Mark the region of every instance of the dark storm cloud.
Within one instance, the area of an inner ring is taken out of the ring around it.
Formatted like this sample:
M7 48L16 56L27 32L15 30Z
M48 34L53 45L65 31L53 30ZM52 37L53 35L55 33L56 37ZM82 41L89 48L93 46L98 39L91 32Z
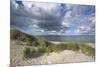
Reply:
M19 27L19 28L30 27L32 20L30 18L17 16L12 16L14 17L11 22L11 26L12 25ZM22 21L21 22L21 20L22 20Z
M46 20L42 21L41 20L38 24L39 27L44 29L45 30L53 31L52 30L60 31L61 27L61 20L59 19L52 20L54 19L47 21Z

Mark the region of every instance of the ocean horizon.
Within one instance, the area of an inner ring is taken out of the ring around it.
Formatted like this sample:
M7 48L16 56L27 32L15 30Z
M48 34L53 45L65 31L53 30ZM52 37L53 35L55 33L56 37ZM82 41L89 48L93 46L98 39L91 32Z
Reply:
M43 38L49 41L54 41L67 42L84 42L95 43L95 35L37 35L36 38Z

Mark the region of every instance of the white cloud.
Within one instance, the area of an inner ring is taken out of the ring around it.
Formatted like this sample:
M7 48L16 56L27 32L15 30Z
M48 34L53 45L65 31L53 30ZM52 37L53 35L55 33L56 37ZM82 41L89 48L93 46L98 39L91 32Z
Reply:
M62 22L62 26L65 27L70 27L68 22L64 21L66 22Z
M14 0L10 0L13 2L11 2L12 6L15 6L13 7L12 7L11 11L15 12L10 14L12 15L11 23L13 26L13 24L19 27L19 28L23 28L28 29L28 28L35 32L36 30L41 32L50 31L51 33L58 32L69 33L67 32L72 33L88 33L95 32L95 15L94 13L89 15L84 15L86 10L88 6L80 5L67 4L62 6L60 5L62 4L48 3L34 2L28 1L30 2L23 1L23 5L25 6L18 6L18 4L16 4ZM64 15L62 17L62 13L65 11ZM89 8L91 7L90 5Z
M72 11L71 10L69 11L65 14L65 18L71 18L72 16L71 15Z
M24 1L23 0L23 4L27 7L25 8L30 8L30 12L34 13L33 12L33 11L37 13L43 14L41 13L42 11L47 13L50 14L54 15L52 14L56 15L57 13L58 8L59 4L57 4L49 3L50 4L46 3L36 2L32 2L28 1L30 2ZM40 12L39 13L39 11L40 11ZM51 11L52 11L52 12L51 13Z
M55 33L57 32L54 30L50 32Z
M79 33L83 33L84 35L84 33L88 34L92 34L95 33L95 24L92 24L92 22L88 22L85 24L79 24L81 25L77 27L76 32Z
M38 27L35 23L33 26L34 28L38 28Z
M44 30L40 30L42 32L46 32Z
M23 1L24 6L27 8L31 8L33 4L33 2L29 1Z

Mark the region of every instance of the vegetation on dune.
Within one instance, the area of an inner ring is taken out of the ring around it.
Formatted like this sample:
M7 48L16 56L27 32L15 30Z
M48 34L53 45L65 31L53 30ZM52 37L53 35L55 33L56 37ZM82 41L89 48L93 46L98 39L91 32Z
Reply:
M83 53L87 55L92 56L94 57L95 55L95 48L93 48L90 46L86 44L83 44L79 45L80 49Z
M11 33L10 38L14 40L19 40L25 42L32 43L32 42L37 40L35 37L25 33L20 31L16 29L17 30L11 30L11 31L10 35Z
M37 52L40 53L45 53L46 52L46 48L38 48Z
M80 44L73 42L69 42L71 43L64 43L64 46L67 47L65 48L69 50L78 51L79 50L79 46L78 45Z
M30 48L26 47L27 48L24 48L23 52L23 56L26 58L30 57L31 53L31 52Z
M42 54L46 52L46 49L38 47L37 49L28 47L24 47L23 52L23 57L26 58L30 58L37 57Z
M39 45L39 47L44 48L46 47L46 43L45 39L41 38L43 39L39 39L38 41Z
M61 43L59 44L54 44L53 46L53 44L49 46L48 47L48 51L51 52L59 52L67 49L68 50L78 51L79 49L79 47L77 43Z
M59 52L60 52L64 50L70 50L77 51L82 50L80 51L87 55L91 56L95 56L95 48L92 47L84 43L69 42L63 43L55 44L51 42L47 41L43 38L37 39L33 36L27 34L17 30L13 30L12 32L11 30L11 39L16 40L22 41L24 43L22 44L26 46L23 51L23 56L26 58L33 56L34 56L40 53L40 54L43 53Z

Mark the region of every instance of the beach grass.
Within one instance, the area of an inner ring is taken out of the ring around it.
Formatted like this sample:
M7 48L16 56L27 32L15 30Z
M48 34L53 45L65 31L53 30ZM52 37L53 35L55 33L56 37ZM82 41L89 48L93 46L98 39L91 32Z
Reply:
M34 53L49 53L54 52L58 53L64 50L68 50L77 51L82 50L80 51L86 55L95 57L93 56L95 56L95 48L94 48L90 46L85 43L79 43L71 42L73 43L69 42L71 43L67 42L69 43L63 43L57 44L49 43L49 45L45 43L42 43L42 45L40 40L39 43L40 41L39 46L35 47L38 49L35 49L33 48L33 51L29 51L28 49L29 53L27 54ZM33 47L35 46L31 46ZM44 40L44 42L45 42L45 41ZM48 46L47 47L47 45L48 45Z
M95 48L94 48L90 46L86 44L88 43L84 43L72 42L68 42L60 43L56 44L46 40L43 38L38 38L38 39L33 36L30 35L19 31L17 30L16 30L12 32L11 35L11 39L16 40L22 41L24 44L22 45L26 46L23 50L23 56L27 58L27 57L31 57L30 56L35 54L38 53L47 53L56 52L60 52L64 50L68 50L77 51L81 50L81 52L89 56L95 56ZM33 48L26 47L29 46Z
M95 56L95 48L92 47L86 44L82 44L80 45L79 46L81 51L85 54L91 56Z
M30 57L31 53L31 52L30 48L26 47L23 49L23 57L26 58Z

